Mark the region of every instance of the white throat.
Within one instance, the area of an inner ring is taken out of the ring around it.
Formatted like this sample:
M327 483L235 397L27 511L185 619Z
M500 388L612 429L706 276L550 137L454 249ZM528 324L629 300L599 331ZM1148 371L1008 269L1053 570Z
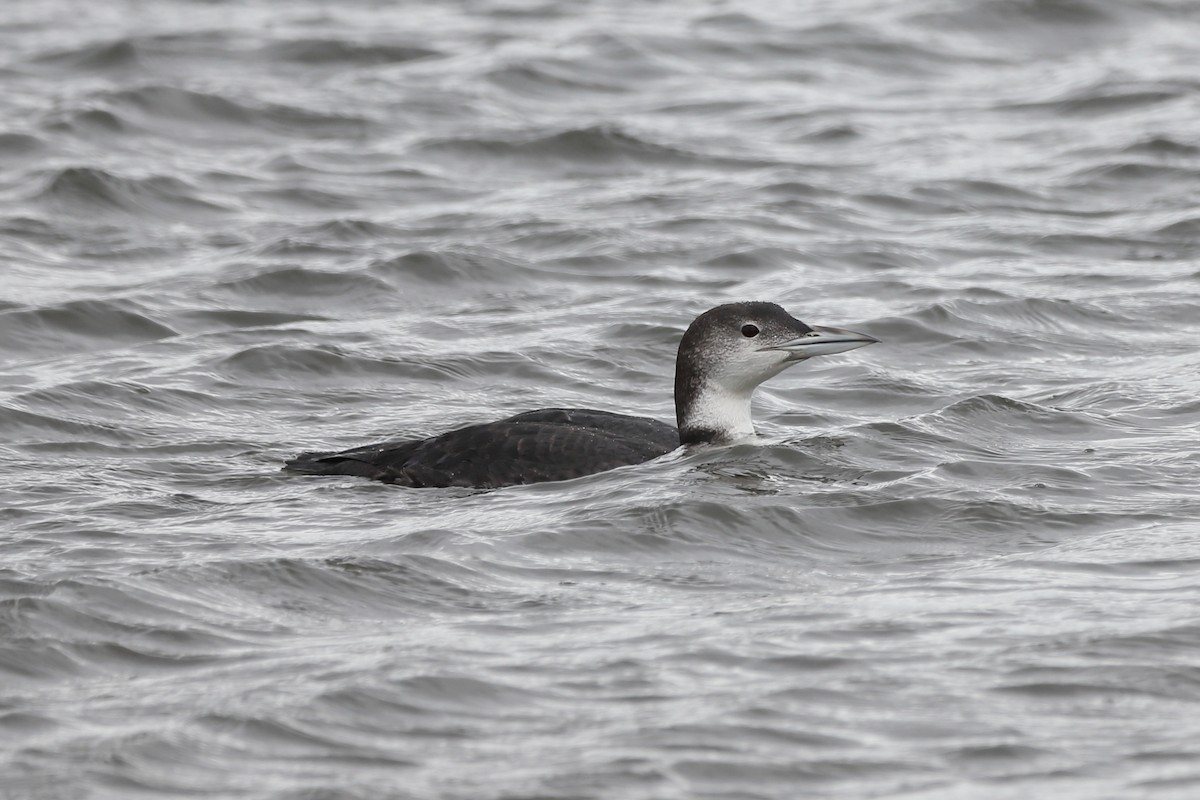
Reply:
M742 391L734 390L712 383L705 383L690 400L685 416L681 423L681 429L711 431L717 440L730 441L754 437L756 433L751 419L751 398L754 387Z

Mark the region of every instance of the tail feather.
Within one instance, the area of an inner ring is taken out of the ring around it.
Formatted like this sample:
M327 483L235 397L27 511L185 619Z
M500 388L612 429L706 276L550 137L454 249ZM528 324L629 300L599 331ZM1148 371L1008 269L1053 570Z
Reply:
M336 452L326 451L322 452L306 452L286 461L284 465L284 470L312 475L353 475L363 477L372 477L379 471L378 467L354 458L347 457Z
M403 469L409 456L421 444L421 440L394 440L389 442L341 451L322 451L304 452L285 462L283 469L303 474L316 475L350 475L380 480L390 475L399 474Z

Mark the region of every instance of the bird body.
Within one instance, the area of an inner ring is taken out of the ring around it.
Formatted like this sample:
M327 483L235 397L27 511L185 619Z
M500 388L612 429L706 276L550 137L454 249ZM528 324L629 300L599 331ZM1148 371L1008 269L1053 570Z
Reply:
M401 439L335 452L304 453L285 463L286 470L315 475L353 475L415 488L456 486L486 488L569 479L654 459L686 444L727 443L754 435L749 401L756 386L793 363L818 355L843 352L877 342L873 337L851 331L807 326L773 303L750 302L719 305L696 318L682 337L676 362L675 396L678 428L654 419L589 409L547 408L522 413L499 421L470 425L424 439Z
M286 465L293 471L324 475L354 475L416 488L458 486L485 488L568 479L650 460L680 447L677 429L658 420L587 409L552 409L527 412L494 422L471 425L425 439L396 440L339 452L303 454Z

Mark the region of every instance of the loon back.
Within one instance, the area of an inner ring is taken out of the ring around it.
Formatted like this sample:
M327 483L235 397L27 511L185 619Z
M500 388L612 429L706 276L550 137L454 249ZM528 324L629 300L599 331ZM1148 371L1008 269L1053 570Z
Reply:
M338 452L302 454L286 463L286 469L313 475L352 475L415 488L450 487L498 488L503 486L569 479L651 460L680 447L677 429L657 420L596 410L551 408L522 413L499 421L468 426L425 439L392 441Z

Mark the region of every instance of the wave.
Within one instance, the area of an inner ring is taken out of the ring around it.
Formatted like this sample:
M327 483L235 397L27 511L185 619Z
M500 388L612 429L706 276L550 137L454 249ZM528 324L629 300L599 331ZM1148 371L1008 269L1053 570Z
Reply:
M12 132L0 132L0 158L10 159L27 158L44 153L47 149L48 145L43 139L32 134Z
M205 199L199 189L179 178L160 175L136 178L123 176L95 167L71 167L53 172L44 180L43 187L29 199L52 213L77 215L86 218L96 215L118 215L127 219L142 220L148 216L154 219L182 219L192 222L217 220L232 210L219 203Z
M267 59L290 63L314 65L371 66L383 64L397 64L440 57L444 55L441 51L423 46L376 42L366 43L334 38L300 38L272 42L262 47L261 52Z
M657 143L612 125L599 125L548 133L532 132L525 136L507 138L461 137L427 140L414 148L413 154L458 169L487 167L525 171L581 173L623 173L652 166L678 169L692 167L708 169L723 165L751 166L751 163L729 156L704 155L681 148Z
M351 114L318 111L297 105L248 100L235 100L220 94L164 85L151 84L139 87L100 92L83 108L67 108L50 115L45 125L52 130L71 130L83 136L99 127L110 133L130 137L151 133L184 142L220 141L247 144L284 137L295 137L308 139L361 138L372 125L366 118Z
M40 308L20 307L0 312L0 351L19 357L44 357L117 348L175 336L178 332L157 318L148 309L131 300L77 300Z

